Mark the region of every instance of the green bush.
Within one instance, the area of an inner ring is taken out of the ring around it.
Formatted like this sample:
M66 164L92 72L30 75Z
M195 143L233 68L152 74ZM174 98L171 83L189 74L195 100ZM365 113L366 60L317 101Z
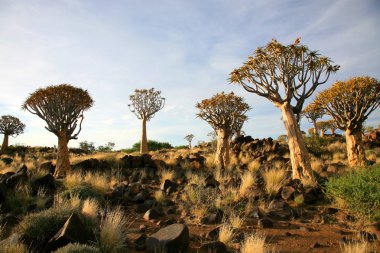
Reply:
M15 232L21 234L22 241L25 245L29 245L35 249L41 249L58 231L62 227L73 211L72 209L68 208L58 207L60 208L53 208L36 213L32 213L25 216L21 222L15 227Z
M81 244L75 243L73 244L71 243L53 252L56 253L100 253L100 250L97 248L92 246Z
M104 196L88 185L77 185L70 189L62 192L61 195L64 199L68 199L72 197L70 196L78 196L79 199L84 200L91 198L95 199L98 203L102 205L105 201Z
M372 167L362 168L358 168L354 171L339 177L330 178L325 184L325 191L328 197L334 200L338 203L342 203L347 208L359 215L362 216L371 221L376 221L380 220L380 165L376 165Z
M147 143L149 151L154 151L164 149L169 149L173 148L172 145L167 142L160 142L152 140L148 140ZM140 142L136 142L138 143L133 144L132 149L128 149L130 150L140 151Z

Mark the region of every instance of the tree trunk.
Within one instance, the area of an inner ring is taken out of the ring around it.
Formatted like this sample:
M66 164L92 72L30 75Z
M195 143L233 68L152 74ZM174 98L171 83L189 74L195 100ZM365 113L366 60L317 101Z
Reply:
M143 154L148 153L147 135L146 130L146 119L142 119L142 134L140 146L140 153Z
M319 135L319 131L318 127L317 122L316 120L313 120L314 129L314 133L317 138Z
M189 141L189 145L188 146L191 151L192 148L191 141Z
M305 144L297 121L290 105L287 101L285 104L279 105L281 110L283 119L287 134L290 154L290 158L292 166L292 179L300 179L305 176L308 177L314 181L315 180L312 172L309 155Z
M221 129L220 129L216 131L217 133L217 146L215 159L216 165L222 169L223 169L227 166L228 166L230 160L229 153L229 137L225 130Z
M347 129L345 132L346 139L347 153L349 166L360 166L365 165L367 161L364 149L362 145L362 133L361 129L357 130L353 130Z
M9 142L9 135L5 134L4 133L4 137L2 145L0 152L0 154L4 154L7 148L8 148Z
M62 177L66 176L66 174L70 169L70 163L69 156L68 143L69 141L66 135L66 133L60 133L58 137L58 150L56 167L54 175L56 177Z
M323 138L325 137L325 130L321 129L323 130L320 130L320 137Z

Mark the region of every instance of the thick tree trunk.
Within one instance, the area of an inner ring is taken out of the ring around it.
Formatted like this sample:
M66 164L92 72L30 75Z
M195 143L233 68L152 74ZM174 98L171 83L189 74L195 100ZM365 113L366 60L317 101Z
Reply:
M216 165L222 169L223 169L228 165L230 161L229 152L229 137L225 130L221 129L219 130L217 130L217 146L215 159Z
M321 129L323 130L320 130L320 137L323 138L325 137L325 130Z
M146 130L146 119L142 119L142 133L140 147L140 153L143 154L148 153L147 135Z
M54 175L56 177L62 177L66 176L66 174L70 169L70 163L69 156L68 143L69 141L66 135L66 133L60 133L58 137L58 150L56 167Z
M330 128L331 134L333 137L335 134L335 129L334 128Z
M287 134L290 154L290 158L292 166L292 175L293 179L300 179L305 176L308 177L314 181L315 180L312 172L309 155L305 144L297 121L291 108L290 104L286 102L285 104L279 105L281 111Z
M6 153L5 152L8 147L9 143L9 135L5 134L4 133L4 137L0 152L0 154Z
M317 138L319 135L319 131L318 127L317 122L316 120L313 120L314 129L314 133Z
M366 158L365 152L362 143L362 133L361 129L357 130L353 130L347 129L345 132L346 139L347 153L349 166L360 166L365 165L367 161Z

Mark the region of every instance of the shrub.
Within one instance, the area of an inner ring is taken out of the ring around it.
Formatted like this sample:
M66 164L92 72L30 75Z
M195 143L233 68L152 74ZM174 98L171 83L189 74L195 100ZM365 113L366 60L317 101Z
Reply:
M104 196L91 187L87 185L77 185L79 186L75 186L69 190L63 191L61 194L61 196L65 199L69 199L73 196L77 196L79 199L83 200L91 198L95 200L100 204L104 204L105 201Z
M380 192L379 188L380 182L380 166L377 165L372 167L357 169L346 174L340 177L336 177L330 178L325 184L325 191L328 197L329 197L355 213L370 220L380 220Z
M64 224L69 217L73 211L73 209L60 207L61 208L53 208L43 211L37 213L33 213L26 215L23 219L15 228L15 232L22 234L22 240L26 245L30 245L32 248L36 248L41 249L57 232Z
M225 224L224 224L220 227L219 234L219 241L224 243L224 244L228 246L231 245L232 242L235 234L234 231L233 227L229 225Z
M173 147L172 145L167 142L160 142L152 140L148 140L147 142L148 146L148 150L151 151L155 151L163 149L172 149ZM132 149L138 151L140 150L140 142L136 142L138 143L133 144Z
M127 227L127 222L126 218L120 208L109 211L105 218L101 222L99 241L99 246L102 252L109 253L116 253L125 246L126 231Z
M277 195L279 191L283 184L284 180L286 176L286 171L281 169L271 169L273 170L268 170L263 172L263 176L265 183L265 187L266 191L269 196L273 196Z
M100 253L101 251L97 248L96 247L83 244L73 243L75 244L71 243L53 252L56 253Z
M241 246L241 253L265 253L270 252L267 247L265 243L266 235L262 233L258 232L255 233L257 234L252 234L246 237Z
M4 242L0 242L0 253L27 253L28 251L25 245L20 243Z

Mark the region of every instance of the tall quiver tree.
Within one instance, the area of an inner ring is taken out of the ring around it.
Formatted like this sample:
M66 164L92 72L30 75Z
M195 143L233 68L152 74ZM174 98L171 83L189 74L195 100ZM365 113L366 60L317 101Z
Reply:
M5 115L0 117L0 134L3 134L4 136L3 142L1 147L0 154L4 153L8 147L9 143L9 136L11 136L15 137L18 135L23 133L25 126L18 118L10 115Z
M346 81L339 81L335 83L329 88L319 93L314 101L324 108L327 114L329 114L335 121L340 129L345 131L348 160L350 166L363 165L366 163L366 158L363 146L362 145L362 130L364 122L368 117L380 104L380 82L374 78L366 76L362 77L355 77Z
M136 89L134 94L130 96L131 104L128 105L130 110L142 121L142 132L140 149L140 153L143 154L148 152L148 147L146 127L146 122L153 118L156 113L164 107L165 103L165 98L161 97L161 91L157 91L152 88L150 89Z
M247 120L246 112L250 109L249 105L245 103L243 98L235 95L232 92L227 94L223 92L215 95L209 99L205 99L195 105L197 109L200 109L196 116L208 122L215 131L217 135L217 147L215 159L217 165L223 169L229 164L229 138L233 133L236 128L236 124Z
M264 47L259 47L248 59L241 67L231 72L230 77L230 81L241 85L247 91L266 98L274 103L281 111L287 134L292 166L292 175L294 179L298 179L304 176L314 179L311 168L310 159L298 124L297 119L302 111L303 105L306 99L311 96L317 87L327 81L332 73L338 70L339 66L333 65L329 58L321 56L315 51L309 50L307 46L299 44L299 38L293 44L286 46L281 44L274 39Z
M314 135L317 136L319 135L319 129L317 123L317 121L318 119L323 117L324 113L322 109L315 105L317 104L314 103L309 103L302 112L303 115L307 118L309 122L313 124L314 128Z
M190 134L186 135L184 139L186 139L188 142L188 147L191 151L192 145L191 144L194 137L194 135L193 134Z
M56 167L54 176L59 177L65 176L70 169L69 153L68 146L69 140L76 139L81 131L81 127L84 117L83 112L87 110L95 103L87 91L73 86L69 84L63 84L59 85L53 85L38 89L28 97L22 106L22 108L39 117L45 121L47 125L45 128L54 134L58 137L58 151Z

